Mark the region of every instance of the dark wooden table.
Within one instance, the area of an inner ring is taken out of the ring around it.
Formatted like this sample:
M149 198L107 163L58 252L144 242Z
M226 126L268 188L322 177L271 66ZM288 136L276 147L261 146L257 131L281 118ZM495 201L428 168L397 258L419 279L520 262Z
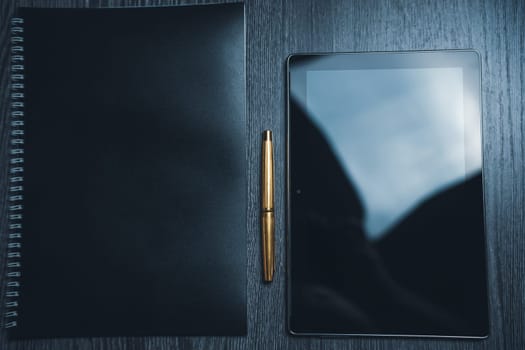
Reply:
M433 0L255 0L246 2L248 150L248 262L248 337L170 337L53 339L10 342L3 331L0 335L0 349L211 349L286 349L440 349L525 349L525 99L525 1ZM285 130L285 59L292 52L328 52L433 49L472 48L479 50L482 56L483 112L483 149L486 204L491 319L490 336L485 340L406 339L359 337L340 339L296 338L288 335L285 326L284 142ZM260 134L267 127L275 132L277 190L276 195L277 225L276 248L278 261L276 279L271 285L261 283L259 213ZM6 232L6 195L8 166L9 50L9 19L15 11L16 0L0 0L0 216L1 242L0 270L4 271ZM68 0L30 1L18 1L19 6L52 7L90 7L189 4L207 1L119 0ZM102 309L99 317L105 317Z

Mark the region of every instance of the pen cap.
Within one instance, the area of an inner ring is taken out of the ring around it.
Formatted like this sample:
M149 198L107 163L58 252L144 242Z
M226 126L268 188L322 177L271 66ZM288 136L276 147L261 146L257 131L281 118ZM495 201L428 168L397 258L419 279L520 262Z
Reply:
M263 133L262 165L262 210L265 211L269 210L273 210L274 206L274 162L273 155L272 132L269 130L265 130Z

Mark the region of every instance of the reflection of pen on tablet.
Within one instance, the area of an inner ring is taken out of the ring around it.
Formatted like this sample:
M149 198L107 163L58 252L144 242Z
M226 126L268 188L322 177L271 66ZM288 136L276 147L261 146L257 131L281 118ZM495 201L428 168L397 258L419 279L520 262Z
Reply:
M262 164L262 189L261 193L262 199L261 207L262 213L261 221L263 257L263 267L264 281L268 282L272 281L275 268L274 237L275 224L274 215L274 164L273 155L272 132L266 129L263 133Z

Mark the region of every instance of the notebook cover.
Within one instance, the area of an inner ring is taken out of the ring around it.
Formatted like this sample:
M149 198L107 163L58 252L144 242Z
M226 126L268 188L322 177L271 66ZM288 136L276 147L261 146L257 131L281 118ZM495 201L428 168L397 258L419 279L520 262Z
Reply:
M23 217L16 231L22 233L20 279L12 274L10 291L20 291L7 302L16 301L15 316L7 320L14 337L129 336L154 335L242 335L246 333L246 239L244 15L244 4L228 4L155 8L97 9L20 9L19 16L24 22L12 25L22 27L23 33L23 118L24 122Z

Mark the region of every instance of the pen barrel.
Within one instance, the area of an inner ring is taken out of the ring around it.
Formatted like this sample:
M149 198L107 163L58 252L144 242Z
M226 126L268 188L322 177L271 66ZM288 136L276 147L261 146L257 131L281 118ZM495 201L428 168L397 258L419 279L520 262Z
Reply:
M268 130L263 133L262 165L262 210L264 211L273 210L274 206L274 165L273 152L272 135L271 131Z
M272 211L262 212L262 236L263 258L263 271L264 281L268 282L272 281L275 269L274 235L275 226L274 219L274 212Z

